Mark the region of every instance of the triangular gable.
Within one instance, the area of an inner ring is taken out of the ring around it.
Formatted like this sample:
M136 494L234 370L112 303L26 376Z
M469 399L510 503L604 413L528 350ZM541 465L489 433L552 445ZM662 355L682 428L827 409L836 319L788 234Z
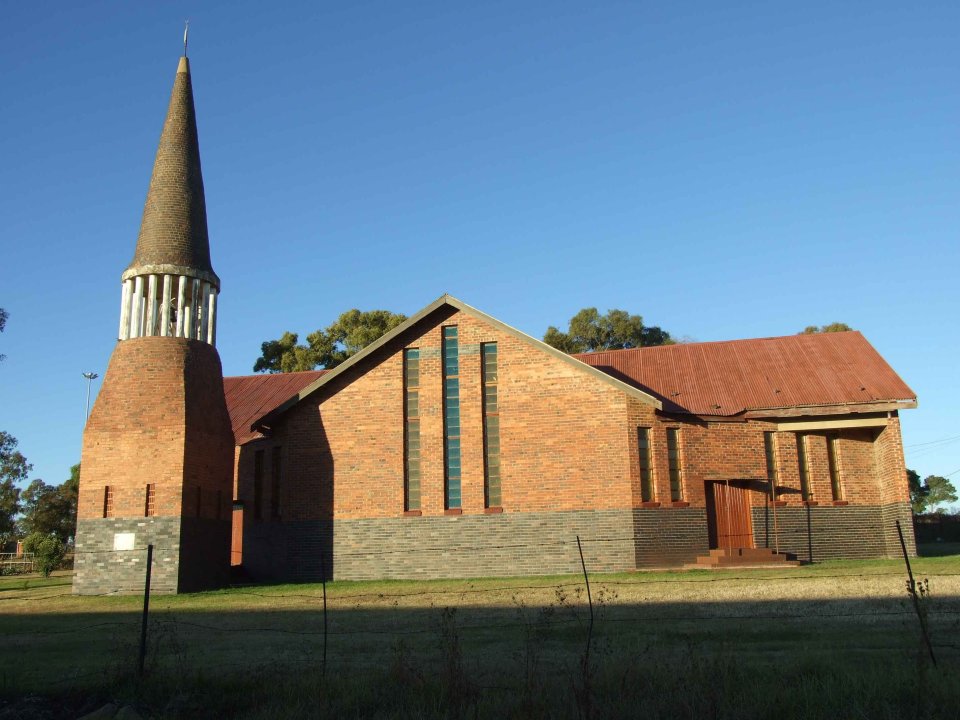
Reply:
M276 408L253 423L252 428L267 426L274 420L336 378L364 360L382 347L443 307L450 307L491 325L501 331L575 367L582 372L657 409L663 408L661 402L654 397L526 334L463 302L452 296L445 294L338 366L327 372Z

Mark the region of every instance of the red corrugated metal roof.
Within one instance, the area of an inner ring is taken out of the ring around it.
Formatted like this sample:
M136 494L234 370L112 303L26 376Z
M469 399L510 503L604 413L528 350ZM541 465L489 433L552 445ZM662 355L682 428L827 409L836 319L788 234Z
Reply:
M236 444L240 445L263 436L251 430L253 422L280 405L326 372L325 370L314 371L231 377L224 377L224 386L226 402L230 416Z
M687 344L581 354L573 356L662 400L664 412L728 416L747 411L803 406L821 406L915 400L916 395L858 331L834 333L802 334L782 337Z

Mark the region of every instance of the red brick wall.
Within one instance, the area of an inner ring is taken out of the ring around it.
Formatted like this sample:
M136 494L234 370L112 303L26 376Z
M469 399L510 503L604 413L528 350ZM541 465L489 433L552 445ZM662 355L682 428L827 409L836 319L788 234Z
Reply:
M222 372L216 350L203 342L174 338L146 337L119 342L114 351L102 387L85 429L82 456L83 471L78 504L79 519L102 518L104 485L113 488L113 517L144 517L147 483L156 484L156 516L195 515L196 486L200 486L203 517L216 517L217 490L222 501L221 518L229 518L232 436L222 392Z
M632 507L636 472L636 425L627 422L628 402L632 416L652 420L652 408L585 372L471 316L457 312L416 328L382 349L359 370L351 370L289 412L269 440L244 446L239 462L239 492L249 512L252 495L252 457L255 447L280 445L284 448L283 520L296 521L327 517L332 506L338 519L399 517L403 512L403 398L402 351L407 346L421 349L420 384L422 515L444 514L443 420L440 347L442 325L459 326L463 514L484 513L484 485L480 356L477 346L483 342L498 342L503 500L504 513ZM268 473L265 469L264 500L267 504Z
M641 505L636 427L650 427L654 501L671 506L666 428L680 428L683 501L696 508L705 506L705 481L731 479L751 481L754 506L766 504L767 474L763 435L776 429L775 423L760 420L720 422L658 416L651 406L490 325L460 312L414 329L380 351L359 370L352 369L288 413L270 438L245 445L238 459L239 497L247 503L247 522L251 522L253 453L265 449L263 489L264 521L269 520L271 448L279 444L284 452L283 519L297 521L328 517L333 509L338 519L397 517L403 512L403 410L402 349L409 346L421 349L420 383L422 515L443 515L443 425L440 366L441 326L455 324L459 327L463 513L484 512L482 431L479 342L498 342L504 512L627 508ZM850 504L877 505L905 499L898 421L894 417L885 428L839 430L838 457L845 499ZM795 432L776 432L775 453L779 476L778 498L792 505L802 502ZM806 444L810 488L816 502L832 502L825 432L808 432Z
M655 492L654 500L668 507L670 499L666 430L672 427L679 428L684 500L695 506L704 506L706 480L747 480L756 491L750 495L754 506L764 505L767 488L767 469L764 445L764 432L775 432L775 453L778 472L778 499L794 505L801 503L801 488L796 433L788 431L777 432L775 423L756 420L744 422L706 422L658 417L651 423L648 414L630 413L629 424L651 427L651 451ZM845 502L861 505L876 505L907 501L898 421L893 417L885 428L855 428L833 431L838 437L838 463ZM806 432L808 475L814 500L823 503L833 502L827 454L827 432ZM635 500L639 498L637 449L635 436L630 447Z
M876 442L876 462L881 482L881 500L884 504L897 502L904 503L909 503L909 489L906 477L906 471L902 439L898 415L894 412L887 422L886 426L879 435Z

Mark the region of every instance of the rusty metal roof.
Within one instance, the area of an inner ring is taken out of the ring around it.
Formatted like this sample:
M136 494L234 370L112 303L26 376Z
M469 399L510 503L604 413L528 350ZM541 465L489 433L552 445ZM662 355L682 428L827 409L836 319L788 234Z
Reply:
M259 433L251 429L253 422L280 405L308 385L316 380L327 371L326 370L233 377L224 377L225 399L230 416L236 445L241 445L263 436Z
M703 415L729 416L751 411L810 406L827 406L892 402L915 402L916 395L858 331L832 333L801 334L782 337L685 344L581 354L573 356L662 400L664 412Z

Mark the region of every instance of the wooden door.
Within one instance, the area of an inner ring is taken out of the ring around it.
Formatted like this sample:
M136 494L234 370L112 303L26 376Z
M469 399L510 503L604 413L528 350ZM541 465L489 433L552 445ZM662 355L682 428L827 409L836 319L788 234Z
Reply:
M242 503L236 501L233 506L232 517L231 565L232 566L238 566L242 564L242 560L244 521L244 509Z
M707 494L707 505L711 548L754 548L752 528L750 498L750 490L743 486L724 481L722 482L710 482Z

